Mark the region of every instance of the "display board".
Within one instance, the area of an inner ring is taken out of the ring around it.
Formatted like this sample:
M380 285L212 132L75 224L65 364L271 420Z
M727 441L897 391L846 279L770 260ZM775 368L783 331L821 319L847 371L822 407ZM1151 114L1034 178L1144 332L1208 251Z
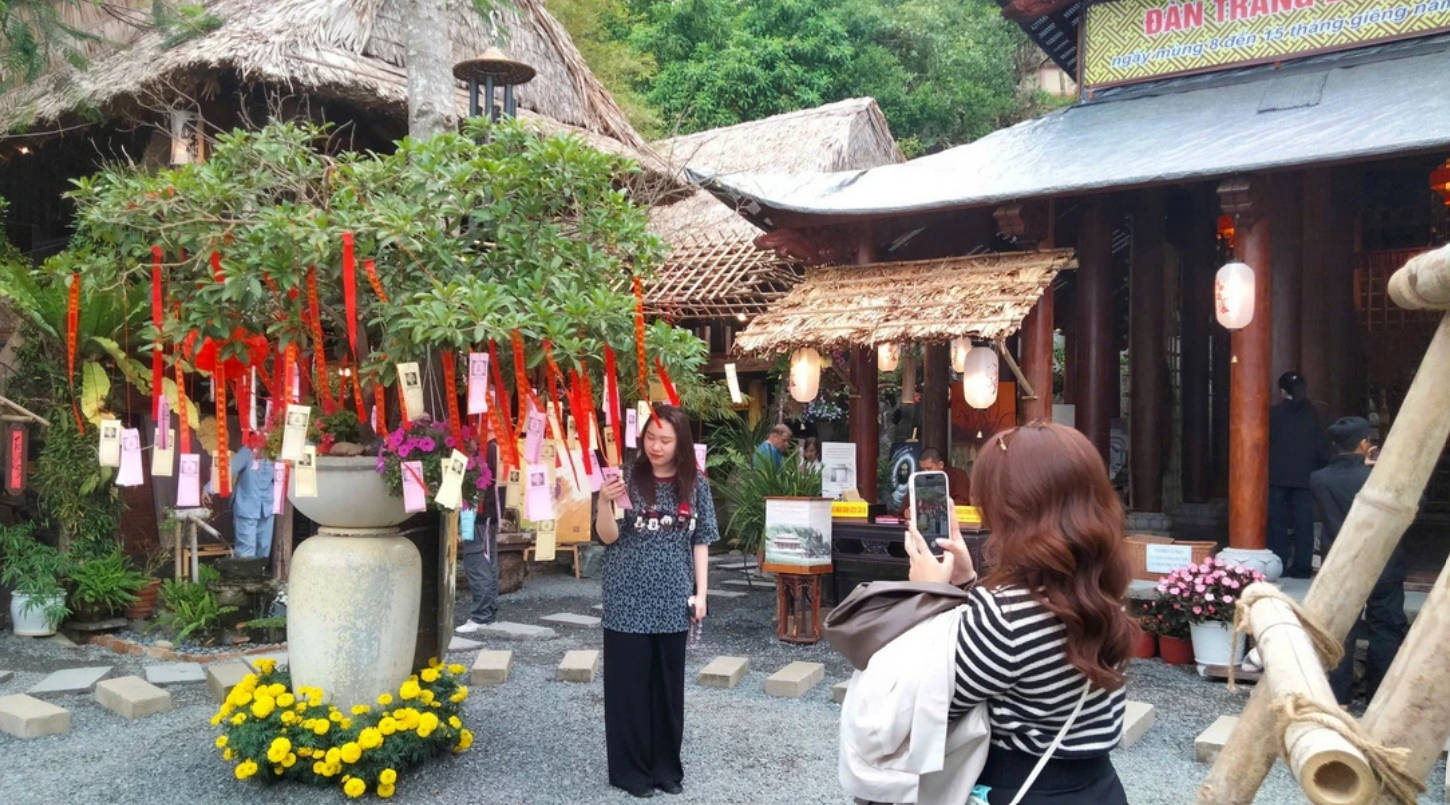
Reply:
M1450 0L1194 0L1188 3L1159 0L1118 0L1088 5L1084 31L1082 84L1087 88L1101 88L1153 79L1284 60L1450 30Z

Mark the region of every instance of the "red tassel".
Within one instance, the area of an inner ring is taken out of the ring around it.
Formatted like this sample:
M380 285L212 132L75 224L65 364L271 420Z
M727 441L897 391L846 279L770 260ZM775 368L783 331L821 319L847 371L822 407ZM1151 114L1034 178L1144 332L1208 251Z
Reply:
M219 252L215 251L211 253L210 260L213 275L217 283L225 283L225 278L224 273L220 258Z
M81 276L78 272L71 275L71 281L68 293L67 322L68 377L73 388L74 382L74 370L77 348Z
M251 402L251 372L249 368L244 368L241 373L241 377L230 381L233 385L233 391L237 398L237 407L239 418L239 426L244 446L250 445L252 433L250 426Z
M593 475L592 440L592 436L594 428L595 408L593 403L592 386L586 370L577 375L577 381L580 385L579 398L581 414L581 420L578 425L581 448L586 474Z
M648 366L646 358L645 329L642 283L640 277L633 277L633 291L635 298L635 319L636 353L638 369L638 381L640 400L649 401L648 374Z
M374 430L377 435L383 436L387 433L386 414L386 400L384 386L379 382L374 382L373 386L374 396Z
M624 448L623 427L617 377L617 370L615 356L611 347L605 344L605 383L606 409L609 413L611 426L613 431L616 454L613 458L616 462L622 464L622 452Z
M655 364L670 403L673 407L680 407L680 399L670 378L667 371L658 357L656 357Z
M184 383L183 363L179 354L174 362L175 381L177 389L177 408L179 419L179 426L180 454L191 454L191 446L189 422L187 407L187 398Z
M546 361L546 380L552 405L555 412L562 412L558 390L558 382L562 376L553 355L552 345L550 339L544 339L543 348ZM564 441L565 434L554 433L553 438L559 441ZM551 433L554 428L552 420L548 424L548 428Z
M353 367L350 374L351 378L351 384L358 418L360 425L368 421L363 399L363 395L359 376L360 374L360 369Z
M401 421L401 428L405 431L409 429L411 424L411 420L408 414L405 393L401 381L397 386L397 394L399 402Z
M227 414L227 393L224 362L219 355L213 374L216 390L215 394L217 427L217 472L219 497L226 498L230 493L230 459Z
M330 415L336 410L336 404L332 389L325 356L325 344L320 317L320 308L315 269L310 267L307 277L308 301L315 362L315 372L314 383L319 393L323 413Z
M389 300L384 290L379 278L376 270L375 261L367 258L364 262L364 269L370 283L375 293L381 302L385 304L389 304Z
M493 426L500 442L500 455L505 459L507 467L500 467L501 474L508 468L521 468L517 442L514 433L511 416L508 407L508 399L503 382L497 354L496 343L490 339L489 344L490 363L495 393L495 405L490 406L490 414L493 420Z
M352 232L343 232L342 237L343 248L342 267L342 280L350 350L355 362L357 358L357 308L356 265L354 249L354 236Z
M457 444L460 440L461 434L461 424L458 399L456 376L455 356L452 348L445 348L441 354L443 372L445 376L445 392L447 399L447 407L449 419L450 434Z
M164 306L161 275L162 249L158 246L153 246L152 253L153 263L151 297L152 295L152 321L157 333L153 342L152 375L152 418L159 420L161 416L165 370L162 337ZM164 434L168 424L158 422Z
M517 432L523 432L526 427L526 419L531 405L542 410L542 408L529 380L525 363L524 345L521 332L515 328L511 333L517 396L519 406Z

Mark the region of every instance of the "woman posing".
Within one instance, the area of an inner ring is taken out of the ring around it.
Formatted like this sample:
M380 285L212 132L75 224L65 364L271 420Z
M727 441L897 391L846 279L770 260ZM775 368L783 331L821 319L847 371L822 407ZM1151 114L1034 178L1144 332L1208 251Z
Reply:
M940 561L929 552L923 538L914 529L906 536L913 580L975 585L964 610L956 650L956 681L949 715L954 719L986 701L991 729L991 746L974 797L992 805L1012 803L1069 719L1080 709L1056 750L1020 802L1024 805L1126 805L1126 796L1108 755L1122 737L1126 662L1134 627L1121 605L1131 577L1121 550L1123 514L1099 453L1080 432L1040 421L989 438L977 459L972 484L973 497L991 534L983 550L990 570L979 583L960 532L941 542L946 549Z
M680 756L683 732L686 642L691 620L699 624L706 616L708 545L720 538L708 482L697 471L689 423L681 409L661 405L646 428L638 458L626 468L623 480L611 480L602 487L595 527L605 548L603 640L605 728L610 784L639 797L650 797L656 789L672 794L681 794L683 773ZM632 505L618 521L609 502L627 493Z

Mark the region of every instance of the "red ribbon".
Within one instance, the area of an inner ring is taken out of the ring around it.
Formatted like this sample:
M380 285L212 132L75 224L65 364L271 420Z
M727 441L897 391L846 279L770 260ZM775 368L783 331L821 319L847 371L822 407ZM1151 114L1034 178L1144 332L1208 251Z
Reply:
M227 400L225 370L225 361L218 360L213 375L215 387L217 430L217 474L220 497L225 498L230 495L230 460L227 415Z
M67 339L68 383L74 391L74 368L77 350L81 275L73 272L68 294L67 313ZM80 414L79 409L72 394L72 406L77 426L79 432L84 433L85 429L83 419Z
M586 475L592 474L592 462L589 454L590 434L590 418L592 411L592 399L587 393L585 383L577 370L571 370L572 382L571 406L575 417L581 451L582 460Z
M633 291L635 298L635 320L636 354L638 369L638 382L640 399L649 401L648 376L648 365L646 360L645 327L642 284L640 276L634 276L633 281Z
M360 425L367 422L367 417L365 409L359 376L361 372L359 368L353 367L350 372L351 383L358 419Z
M514 328L510 335L512 345L516 383L516 391L519 407L519 413L517 431L522 432L526 427L526 418L531 405L536 408L543 410L528 378L526 366L523 339L520 331Z
M225 278L219 252L213 251L210 256L210 263L213 275L217 283L225 283Z
M342 235L343 252L342 261L342 280L350 350L355 362L357 355L357 312L356 265L353 233L345 231Z
M660 376L670 404L675 407L680 407L680 398L669 376L667 371L658 357L656 357L655 364Z
M489 407L495 432L500 440L501 453L509 468L521 468L517 442L514 433L511 416L508 410L508 397L504 390L495 341L489 340L490 363L495 395L495 405Z
M184 383L183 363L179 353L174 361L175 380L177 392L180 440L180 451L183 455L191 453L191 446L187 405L187 398Z
M546 338L543 342L543 347L546 363L546 380L553 408L556 413L561 411L558 389L558 381L563 378L554 358L551 341ZM552 437L560 441L564 440L565 434L555 433ZM552 432L555 428L551 419L548 424L548 429Z
M622 465L622 452L624 447L623 432L615 356L611 347L605 344L605 382L606 408L610 416L610 421L614 436L616 455L607 459L611 458Z
M461 424L458 400L454 349L450 348L445 348L442 353L441 358L444 375L445 390L449 420L450 432L456 444L461 438Z
M153 418L159 420L161 415L165 369L164 364L164 349L161 337L163 325L164 306L162 288L161 269L162 251L159 246L153 246L152 251L153 263L151 297L152 307L152 321L156 331L153 347L152 370L152 406ZM164 433L169 424L157 422Z
M401 421L401 428L405 431L410 427L411 421L407 407L405 392L402 384L400 381L397 386L397 394L399 402Z
M278 415L285 415L286 406L292 403L294 390L292 380L297 358L298 348L295 341L286 345L282 352L282 363L280 376L277 380L282 389L280 410L273 412Z
M581 385L580 402L583 413L583 420L580 430L581 451L583 455L586 473L593 475L592 438L595 427L596 410L593 401L592 384L586 371L580 372L579 377Z
M325 344L320 317L320 307L315 268L310 268L307 276L308 302L316 368L314 380L320 395L322 412L326 415L330 415L336 411L336 401L332 392L325 354Z
M382 303L388 304L389 300L384 290L377 273L374 259L366 259L363 264L366 275L376 295Z
M386 400L384 386L379 382L374 382L373 386L374 396L374 431L379 436L383 436L387 433L386 416Z

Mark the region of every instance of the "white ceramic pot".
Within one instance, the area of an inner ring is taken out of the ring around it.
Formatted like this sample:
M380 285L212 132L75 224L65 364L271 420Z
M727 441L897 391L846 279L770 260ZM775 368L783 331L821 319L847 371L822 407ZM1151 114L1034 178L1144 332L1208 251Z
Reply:
M1192 644L1196 663L1200 665L1213 665L1217 666L1238 665L1243 661L1245 641L1241 639L1234 645L1232 628L1229 623L1216 622L1201 624L1194 624L1190 626Z
M1256 570L1263 574L1266 581L1277 581L1283 574L1282 560L1271 550L1265 549L1247 549L1225 548L1217 553L1217 558L1228 564L1240 566L1252 570Z
M394 693L410 674L415 651L421 595L422 563L418 549L402 536L334 536L323 533L303 540L294 554L289 584L287 634L290 671L294 685L321 688L329 701L345 711L358 704L375 704L379 694Z
M290 473L289 498L296 509L325 529L367 530L386 529L399 525L411 516L405 510L402 498L391 494L377 470L377 457L338 457L320 456L316 459L317 497L297 497L295 471Z
M10 614L14 634L20 636L44 637L54 634L59 623L46 617L45 611L48 607L63 605L65 595L55 595L48 598L36 598L20 593L12 593L10 605Z

